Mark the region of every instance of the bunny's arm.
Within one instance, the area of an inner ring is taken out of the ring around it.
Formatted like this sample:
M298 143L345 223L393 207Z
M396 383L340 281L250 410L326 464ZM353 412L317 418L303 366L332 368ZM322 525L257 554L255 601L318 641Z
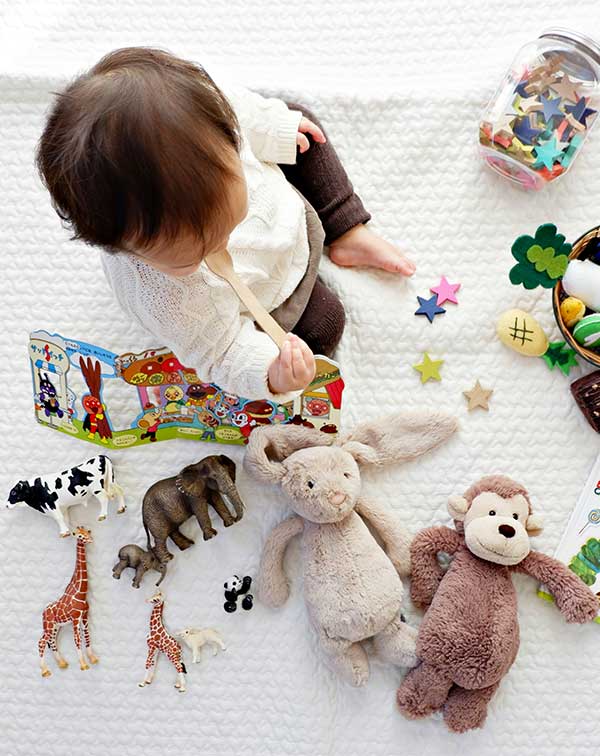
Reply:
M303 531L303 519L297 516L293 516L278 524L270 533L263 549L257 582L257 591L258 597L265 605L275 608L282 606L289 597L289 584L283 568L283 562L286 548L291 539Z
M417 534L410 547L411 565L411 599L416 606L425 607L431 603L445 573L438 561L437 557L439 553L455 554L463 542L462 538L455 530L443 526L427 528Z
M567 621L573 623L584 623L594 619L600 608L597 598L579 577L558 560L539 552L531 551L527 557L511 569L517 572L522 572L534 578L544 584L554 596L557 607Z
M372 501L360 498L355 505L355 510L362 518L366 520L377 533L384 545L384 550L400 576L408 576L410 572L410 534L401 526L393 512L387 508Z

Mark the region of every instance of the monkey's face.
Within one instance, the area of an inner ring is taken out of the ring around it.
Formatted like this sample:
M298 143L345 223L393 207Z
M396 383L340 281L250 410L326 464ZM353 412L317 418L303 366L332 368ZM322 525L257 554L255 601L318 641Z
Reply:
M514 565L520 562L530 553L530 542L527 526L529 507L526 498L519 494L507 499L491 491L485 491L475 497L464 517L464 531L466 544L471 552L482 559L503 565Z

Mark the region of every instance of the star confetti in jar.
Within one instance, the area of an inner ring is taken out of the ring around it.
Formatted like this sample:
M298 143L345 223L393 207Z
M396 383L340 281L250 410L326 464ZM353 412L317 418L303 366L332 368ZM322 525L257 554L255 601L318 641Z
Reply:
M521 48L499 88L484 113L479 126L480 154L492 169L528 190L538 190L567 171L581 149L596 119L600 95L600 46L589 38L578 33L556 28L543 32L538 39Z

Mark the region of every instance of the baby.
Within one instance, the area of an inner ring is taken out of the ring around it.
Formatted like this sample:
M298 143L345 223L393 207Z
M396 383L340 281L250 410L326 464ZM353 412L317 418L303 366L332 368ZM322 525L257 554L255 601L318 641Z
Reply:
M314 378L315 354L331 355L341 337L345 318L342 304L317 275L324 242L332 260L340 266L368 266L412 276L414 265L364 225L370 219L316 118L305 108L230 86L219 87L201 67L158 49L141 47L119 49L102 58L92 69L76 78L54 102L38 146L37 166L59 216L70 224L74 238L102 247L105 272L122 308L203 379L240 396L286 402L299 394ZM231 254L236 272L289 335L280 351L257 325L226 283L210 271L204 258L226 248Z

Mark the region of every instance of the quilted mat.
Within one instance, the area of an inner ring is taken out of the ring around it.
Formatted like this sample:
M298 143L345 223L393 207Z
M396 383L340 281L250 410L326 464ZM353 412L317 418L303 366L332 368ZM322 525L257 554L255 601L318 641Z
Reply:
M443 409L458 416L461 430L448 444L414 463L364 476L367 493L387 502L411 531L447 521L445 501L485 473L504 472L525 483L547 524L534 546L552 554L600 445L569 395L569 382L590 369L581 366L568 377L506 350L494 337L497 315L511 306L530 310L556 339L548 291L525 292L508 284L512 239L552 220L571 241L599 221L600 132L592 135L571 173L538 195L526 195L486 170L477 158L477 118L516 50L549 23L592 31L600 22L597 0L505 0L501 3L383 0L366 3L212 2L146 3L139 0L51 0L23 3L0 1L0 245L2 269L0 296L0 490L3 496L16 481L82 461L97 449L41 427L34 422L27 351L28 331L42 327L103 345L114 352L153 345L148 335L124 321L103 278L98 251L68 240L33 169L33 154L52 92L110 48L149 43L226 68L244 84L304 101L323 120L380 232L410 252L419 269L411 281L323 264L323 274L345 302L349 322L337 355L346 379L343 413L344 427L398 409ZM79 670L70 631L64 630L61 646L71 666L41 679L37 654L42 607L59 596L71 576L75 554L73 539L60 539L54 523L32 511L0 512L0 753L16 756L176 754L334 756L443 754L452 755L597 753L600 731L593 703L600 693L595 655L600 644L599 625L568 627L554 606L538 599L532 579L516 577L522 640L519 657L492 702L485 729L462 736L450 735L439 718L406 722L395 709L395 691L402 672L373 661L369 685L356 691L339 682L323 663L302 599L298 545L291 547L286 563L293 587L289 603L278 611L223 612L223 583L232 573L255 575L265 534L287 513L277 492L238 477L247 512L243 520L205 544L191 520L183 529L197 544L175 558L164 584L166 626L175 631L187 625L218 628L228 647L224 653L188 666L188 691L184 697L173 690L174 672L162 658L152 687L137 688L144 672L151 578L137 591L110 575L120 545L144 540L139 508L145 488L213 449L176 441L111 453L129 510L97 524L98 505L79 510L76 520L93 528L94 542L89 548L91 636L101 663L85 672ZM414 316L417 295L425 295L442 275L461 283L460 302L432 324ZM468 412L463 394L477 379L494 390L489 412ZM444 362L441 383L421 384L413 366L425 351ZM420 615L407 604L407 620L418 624ZM231 455L240 463L244 451L231 447Z

